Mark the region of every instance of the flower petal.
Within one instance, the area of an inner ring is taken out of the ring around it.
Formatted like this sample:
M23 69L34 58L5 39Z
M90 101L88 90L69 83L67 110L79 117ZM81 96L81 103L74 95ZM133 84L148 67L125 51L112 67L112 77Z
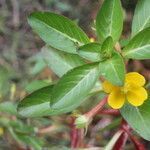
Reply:
M125 78L125 82L127 82L133 84L137 86L143 86L145 84L145 80L144 76L143 76L140 74L136 72L133 72L126 74Z
M147 91L142 87L138 87L140 88L135 88L134 91L129 91L127 94L127 99L129 102L130 103L135 106L139 106L143 104L143 103L148 97Z
M120 90L116 90L116 91L111 92L108 98L108 103L112 108L117 109L121 108L123 105L125 101L125 96Z
M117 90L118 88L118 87L113 85L109 82L106 80L105 80L102 85L103 86L103 90L107 93L111 93L113 90Z

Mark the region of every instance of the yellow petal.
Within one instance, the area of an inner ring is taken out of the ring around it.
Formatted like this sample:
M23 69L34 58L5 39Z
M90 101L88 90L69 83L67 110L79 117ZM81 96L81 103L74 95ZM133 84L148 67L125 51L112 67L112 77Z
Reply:
M144 76L143 76L140 74L136 72L132 72L127 74L126 73L125 82L133 84L137 86L143 86L145 84L145 80Z
M117 90L119 87L113 85L109 82L106 80L105 80L102 85L103 86L103 90L107 93L111 93L113 90Z
M135 106L139 106L143 104L143 103L148 97L147 91L142 87L138 87L140 88L136 88L133 90L128 92L127 95L127 99L129 102L130 103Z
M108 103L112 108L117 109L121 108L123 105L125 101L125 95L119 90L118 90L111 92L111 93L108 98Z

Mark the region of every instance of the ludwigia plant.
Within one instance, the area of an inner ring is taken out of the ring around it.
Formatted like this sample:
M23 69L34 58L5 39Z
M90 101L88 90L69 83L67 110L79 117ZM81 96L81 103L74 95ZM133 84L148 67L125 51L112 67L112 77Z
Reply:
M105 95L96 106L84 114L77 115L72 117L73 122L71 126L71 147L74 148L87 147L86 143L83 144L84 134L81 134L84 128L87 130L95 115L111 114L110 115L122 116L122 121L121 126L113 137L111 141L107 144L106 149L118 149L123 147L129 137L134 144L136 149L144 149L144 146L132 135L131 130L132 129L138 133L143 138L150 141L150 100L147 98L149 93L145 86L146 84L146 80L144 76L137 72L128 72L126 68L128 68L128 62L130 59L135 60L141 60L150 59L150 0L139 0L136 7L132 23L132 30L129 39L124 40L125 45L120 42L123 28L124 16L120 0L105 0L100 9L95 20L95 28L97 37L94 42L90 42L90 38L85 34L83 30L72 21L65 17L51 12L33 12L28 18L28 22L33 29L41 38L46 44L42 49L43 58L51 69L60 79L53 84L45 87L34 92L23 99L18 106L18 111L21 116L27 117L36 117L60 115L66 113L71 113L81 105L89 97L101 92L105 92Z

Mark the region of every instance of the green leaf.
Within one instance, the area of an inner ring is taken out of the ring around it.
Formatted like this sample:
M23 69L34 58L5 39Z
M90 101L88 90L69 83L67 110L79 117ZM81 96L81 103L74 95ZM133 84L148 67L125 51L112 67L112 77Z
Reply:
M34 134L37 129L30 125L30 126L25 124L22 122L18 120L9 120L9 126L11 126L15 132L25 134Z
M46 87L45 87L36 91L32 93L26 97L19 103L18 107L18 111L21 116L29 117L33 117L46 116L51 114L50 105L50 96L52 91L53 85L51 85Z
M134 14L132 25L132 36L133 36L145 28L150 27L150 1L148 0L138 0L138 1Z
M123 47L124 47L129 43L130 39L121 39L119 42L120 46Z
M48 80L35 80L31 82L25 87L25 90L29 93L33 92L37 90L47 86L50 85L50 81Z
M34 92L27 96L19 103L18 108L18 113L23 117L37 117L48 116L61 114L72 111L75 108L79 106L79 103L75 103L67 107L65 107L61 109L55 110L51 108L50 107L50 99L53 87L52 85L45 87ZM82 101L84 100L86 99L82 99Z
M2 102L4 103L0 103L0 112L8 113L9 114L13 115L17 115L17 113L16 104L15 104L11 102Z
M25 145L31 146L35 149L37 150L41 150L42 148L42 144L40 140L38 139L37 138L37 137L30 136L21 134L14 133L16 132L12 129L14 128L9 127L8 130L11 135L17 142L18 143L21 145L27 144Z
M145 59L150 59L150 28L147 28L145 29L140 32L134 37L131 39L127 46L123 49L123 53L124 57L134 59L140 60Z
M109 57L107 58L111 57L113 50L113 45L114 47L113 42L112 36L111 38L110 36L107 38L106 39L103 43L101 49L101 51L105 57Z
M36 150L42 150L42 147L43 143L44 142L40 141L40 139L34 136L23 135L21 134L17 134L18 138L24 143L29 146L30 146Z
M21 140L14 131L12 127L9 127L8 130L10 134L13 138L16 142L17 140L17 142L19 145L23 145L22 141Z
M122 109L120 110L122 115L124 118L133 129L145 139L149 141L150 141L150 128L149 130L150 126L150 99L149 99L147 100L146 100L144 104L142 106L138 107L130 106L132 105L128 104L124 105Z
M112 37L114 42L118 41L119 38L122 32L123 24L123 13L120 0L105 0L101 8L98 13L96 20L96 25L97 33L99 37L102 42L109 36L111 36Z
M102 59L100 54L101 46L99 43L91 43L84 45L80 47L79 46L78 53L79 55L84 58L93 62L96 62L101 60Z
M125 72L125 67L123 59L120 55L119 53L115 52L112 54L112 58L110 58L104 61L99 63L100 73L104 78L110 82L115 85L122 86L124 84Z
M31 26L46 43L57 49L70 53L76 53L77 46L82 45L89 42L89 40L85 33L73 22L65 17L54 13L48 12L34 12L29 16L28 21Z
M4 117L1 116L0 119L0 126L5 127L9 127L10 120L8 118Z
M29 72L31 75L35 75L38 74L43 71L43 70L46 66L46 64L44 60L43 59L41 52L39 52L35 55L34 55L28 59L28 62L30 66L29 67Z
M0 99L2 95L3 96L6 95L8 91L10 86L9 83L9 72L6 67L5 67L1 65L0 66Z
M54 109L58 110L63 109L69 107L75 108L75 107L79 106L94 86L99 76L99 71L97 62L93 64L89 64L75 68L64 75L54 87L53 90L51 97L51 108Z
M84 62L78 55L74 54L67 54L63 52L57 50L49 46L42 48L43 57L48 65L53 71L54 73L60 77L62 76L68 71L78 66L80 66L86 63L84 63Z
M79 103L74 103L74 104L67 107L62 108L62 109L55 110L51 108L50 107L50 98L52 91L53 86L51 85L52 86L45 87L36 91L32 93L26 97L19 103L18 107L18 111L21 116L26 117L38 117L47 116L56 115L72 111L75 108L79 106ZM95 86L91 91L91 93L87 96L92 95L92 93L96 93L96 91L100 91L101 89L101 85L99 82L98 86L100 87ZM85 98L81 100L84 101L85 99Z

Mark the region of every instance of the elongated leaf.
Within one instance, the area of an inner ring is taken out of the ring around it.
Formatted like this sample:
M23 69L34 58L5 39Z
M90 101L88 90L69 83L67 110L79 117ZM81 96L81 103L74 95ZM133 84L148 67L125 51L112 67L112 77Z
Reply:
M0 112L8 113L9 114L13 115L17 115L17 113L16 104L15 104L11 102L2 102L4 103L0 103Z
M18 107L18 111L21 116L29 117L33 117L46 116L51 114L50 105L50 97L53 86L54 85L50 85L50 86L45 87L34 92L26 97L19 103Z
M150 59L150 28L147 28L145 29L140 32L134 37L132 38L134 39L131 39L128 45L124 48L123 53L124 57L129 58L142 60L143 59Z
M18 111L21 116L26 117L40 117L44 116L59 115L68 112L72 111L74 109L79 106L80 103L73 103L72 105L65 107L61 109L55 110L51 108L50 107L50 98L52 91L53 86L51 85L38 90L32 93L23 99L18 106ZM88 96L90 96L94 93L101 90L101 85L98 81L96 85L93 89L92 89ZM83 98L81 102L88 98L86 97L84 98Z
M67 71L72 69L78 66L80 66L86 63L84 63L84 62L78 55L74 54L67 54L63 52L57 50L49 46L45 47L42 50L43 57L48 65L53 71L54 73L60 77L64 75Z
M131 106L130 104L127 104L120 110L122 115L124 118L135 131L141 136L145 139L149 141L150 141L150 128L149 130L150 126L150 99L146 100L144 104L142 106L138 107Z
M31 82L30 82L25 88L28 93L30 93L42 88L47 86L50 85L50 81L48 80L35 80Z
M74 107L74 105L79 106L84 99L88 94L90 91L94 86L97 80L99 75L98 64L96 63L92 64L89 64L82 66L76 68L70 71L62 77L58 83L54 86L53 91L51 97L51 108L57 110L69 107Z
M102 60L100 53L101 49L101 45L98 43L91 43L84 45L80 47L79 46L78 53L79 55L84 58L93 62L96 62Z
M113 41L112 37L107 37L105 41L103 42L102 46L101 51L105 57L111 57L113 50L113 45L114 47L113 42Z
M15 132L25 134L34 134L37 129L35 128L31 125L24 124L24 123L18 120L9 120L9 126L11 126Z
M38 138L37 140L37 137L30 136L16 133L14 131L10 126L8 129L8 130L11 135L17 142L18 143L21 145L27 144L25 145L31 146L35 149L37 150L41 150L42 148L42 144L39 140Z
M119 38L121 34L123 26L123 13L120 0L105 0L99 12L98 13L96 20L96 26L97 32L99 37L102 42L109 36L111 36L112 37L114 42L118 41Z
M32 93L26 97L19 103L18 108L18 112L21 116L26 117L37 117L48 116L61 114L72 111L75 108L80 104L76 103L75 103L69 107L65 107L61 109L57 110L52 110L54 109L50 108L50 98L53 86L51 85L46 87L45 87L36 91Z
M50 45L55 48L69 53L76 53L76 50L78 45L82 45L89 42L89 40L85 33L75 24L70 20L63 16L49 12L34 12L29 16L28 21L31 26L39 35L48 45Z
M17 134L18 138L24 143L29 146L30 146L35 149L37 150L41 150L43 145L43 143L44 142L40 141L40 139L34 136L23 135L21 134Z
M9 127L8 130L10 134L13 138L16 142L17 140L17 144L18 143L21 145L23 145L23 142L21 140L14 131L12 127Z
M115 85L122 86L124 82L125 74L125 68L124 63L122 57L117 53L115 52L112 54L112 58L111 58L99 63L100 70L100 74L107 80L111 82L111 83Z
M132 25L132 36L133 36L145 28L150 27L150 0L138 0L138 1L134 14Z
M27 63L29 64L29 73L32 75L36 75L43 71L46 66L46 64L44 60L43 59L41 52L39 52L35 55L33 55L33 56L29 58Z

